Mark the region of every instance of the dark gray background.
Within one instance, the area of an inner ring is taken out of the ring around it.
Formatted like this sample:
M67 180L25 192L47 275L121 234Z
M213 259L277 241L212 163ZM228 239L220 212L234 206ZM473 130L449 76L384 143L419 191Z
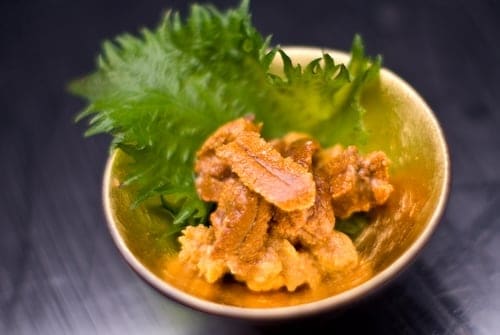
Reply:
M100 198L100 184L110 139L101 137L84 140L81 135L85 125L73 125L72 118L84 104L65 92L64 86L70 79L92 70L101 40L125 31L135 31L142 26L152 27L159 19L161 10L170 7L185 10L184 1L87 0L83 1L48 0L44 1L2 0L0 4L0 179L0 334L232 334L291 333L291 331L385 334L500 334L500 322L500 5L499 1L314 1L254 1L251 6L255 24L265 34L273 33L273 43L318 46L347 49L355 31L363 34L370 54L382 53L385 64L412 84L430 104L444 128L452 156L453 178L448 208L435 234L413 265L401 276L380 292L341 314L333 313L318 318L271 326L258 326L201 314L166 300L140 281L120 257L106 229ZM234 5L236 1L213 1L220 6Z

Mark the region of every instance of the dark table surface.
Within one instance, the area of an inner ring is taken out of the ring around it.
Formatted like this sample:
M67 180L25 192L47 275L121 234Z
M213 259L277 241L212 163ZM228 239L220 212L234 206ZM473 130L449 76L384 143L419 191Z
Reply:
M309 45L347 49L354 33L362 33L370 54L383 53L384 64L410 82L423 96L435 112L443 127L452 155L452 188L446 212L432 239L410 268L384 289L341 314L333 313L317 318L276 325L260 326L203 314L171 302L154 292L129 269L114 246L106 228L101 202L100 185L109 143L108 137L82 138L84 124L74 125L71 119L84 103L65 92L65 84L71 79L91 70L102 39L127 31L136 31L143 26L152 27L159 20L161 10L170 7L184 10L187 4L182 1L87 0L83 1L46 0L42 1L2 0L0 4L0 116L0 197L0 334L249 334L321 331L380 334L500 334L500 1L315 1L254 1L251 6L255 25L265 34L273 33L273 42L285 45ZM213 1L220 6L234 5L236 1Z

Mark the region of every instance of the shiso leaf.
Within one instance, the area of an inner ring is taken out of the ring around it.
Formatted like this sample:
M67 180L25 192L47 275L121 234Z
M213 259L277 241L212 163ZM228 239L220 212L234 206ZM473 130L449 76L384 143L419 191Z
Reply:
M151 197L161 196L163 205L171 215L177 228L190 224L205 223L213 205L201 201L195 192L193 170L195 153L209 135L224 123L245 115L253 114L257 121L264 123L263 135L268 138L281 136L290 131L300 131L312 134L326 147L335 143L356 144L366 139L362 119L364 111L359 101L363 85L378 73L381 61L379 57L373 61L366 56L360 36L354 38L350 65L337 64L327 53L303 67L293 63L283 50L270 47L270 37L265 38L252 26L248 1L242 1L240 7L221 11L209 5L193 5L185 20L176 12L169 11L154 30L143 29L138 36L124 34L104 43L94 72L69 84L69 91L88 100L88 105L76 118L77 122L88 117L89 125L85 137L108 132L112 137L111 149L119 148L132 158L129 173L123 185L134 184L137 190L134 206ZM270 65L278 53L284 64L282 77L270 73Z
M344 233L349 236L352 240L356 239L369 223L370 221L368 217L365 213L356 213L345 219L338 219L335 224L335 229Z

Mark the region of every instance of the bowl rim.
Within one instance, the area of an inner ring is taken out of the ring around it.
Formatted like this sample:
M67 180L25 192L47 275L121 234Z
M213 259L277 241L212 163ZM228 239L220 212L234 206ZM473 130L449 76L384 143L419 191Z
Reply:
M450 159L449 152L443 131L434 113L420 95L404 80L388 69L382 68L380 74L386 80L393 82L407 92L411 99L421 105L426 115L435 128L439 144L443 153L443 169L442 190L435 209L428 223L418 237L407 250L388 266L368 280L359 285L338 294L320 300L292 306L264 308L247 308L221 304L202 299L189 294L170 284L154 274L143 265L127 246L125 241L118 228L113 215L110 202L111 172L116 155L116 151L111 154L107 161L103 179L102 193L104 210L108 228L113 240L119 251L129 265L139 276L162 294L184 305L199 311L234 318L260 321L286 319L307 316L339 308L358 301L379 289L409 266L427 242L439 223L444 211L449 194L450 186ZM296 56L315 58L324 53L329 53L336 61L340 59L343 63L348 60L349 54L339 50L308 46L284 46L283 48L292 59Z

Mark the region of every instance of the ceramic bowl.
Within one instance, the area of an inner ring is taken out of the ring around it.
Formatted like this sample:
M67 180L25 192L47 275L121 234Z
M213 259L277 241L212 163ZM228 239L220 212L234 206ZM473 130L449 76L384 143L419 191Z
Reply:
M174 261L178 246L176 239L165 234L167 222L158 200L152 199L134 210L130 209L132 188L120 188L120 182L126 172L127 158L122 152L117 151L112 154L107 164L103 185L104 206L109 230L120 252L131 267L148 283L169 298L198 310L209 313L250 320L273 320L305 316L339 308L350 304L375 291L393 278L409 265L428 240L438 224L446 203L450 177L449 156L444 136L433 112L415 90L397 75L386 69L381 69L380 77L365 89L361 100L366 109L365 124L371 137L361 151L384 150L392 162L390 173L395 190L386 206L376 212L371 223L354 241L364 263L369 266L369 273L355 274L346 280L344 285L316 292L304 290L294 293L283 292L259 293L250 292L241 284L223 282L211 285L196 277L188 277L186 268ZM293 61L304 64L317 57L321 57L323 51L330 53L337 62L348 62L349 56L342 52L306 47L286 47L286 51ZM281 60L277 57L275 66Z

